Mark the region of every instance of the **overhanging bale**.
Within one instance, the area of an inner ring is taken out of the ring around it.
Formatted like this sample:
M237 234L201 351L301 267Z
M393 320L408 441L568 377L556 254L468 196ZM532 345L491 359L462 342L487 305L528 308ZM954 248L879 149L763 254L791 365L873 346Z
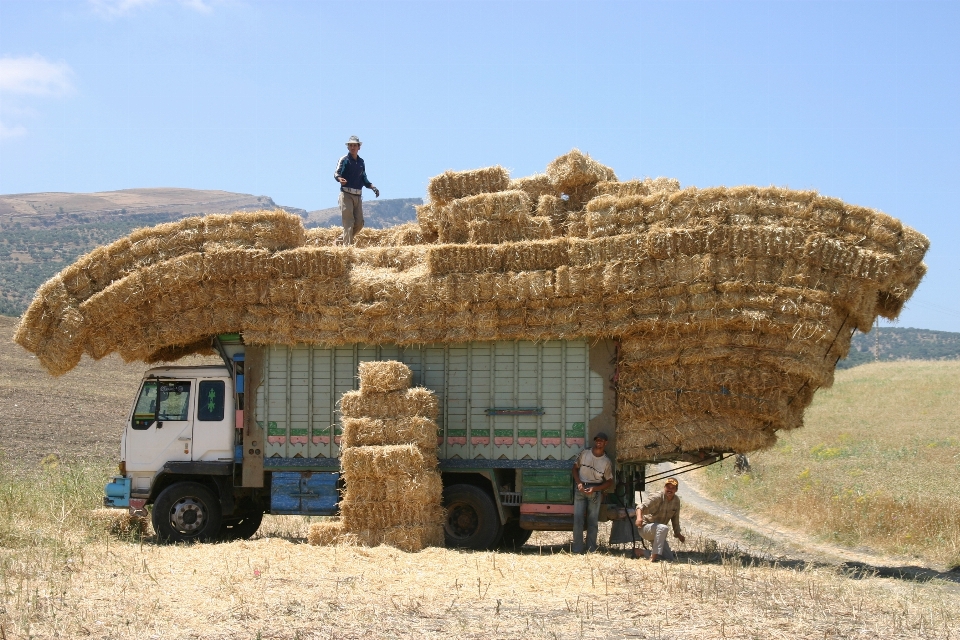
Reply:
M510 180L508 171L499 165L480 169L465 171L447 171L430 179L427 190L432 203L443 204L458 199L485 193L504 191L509 187Z
M412 380L412 372L408 366L398 361L370 361L358 363L358 375L360 382L360 394L364 396L377 393L383 393L403 390L409 388Z
M411 444L425 450L435 450L438 445L438 425L432 420L425 417L385 418L356 418L344 417L341 447L374 446Z
M683 437L651 449L661 453L716 445L739 419L756 421L742 442L763 442L777 430L796 427L815 387L831 384L835 360L847 352L853 328L869 329L878 314L895 317L923 277L927 238L883 214L808 191L752 187L682 189L670 180L615 182L602 165L574 152L552 162L549 189L541 175L508 183L477 180L418 211L420 225L360 233L355 247L330 247L340 229L304 231L298 218L281 212L256 218L222 217L186 221L139 232L90 253L43 285L19 325L16 338L55 374L70 370L84 352L96 358L115 351L130 361L176 356L202 348L215 333L241 331L247 344L418 343L620 337L623 351L641 355L624 365L621 381L623 402L633 399L647 409L624 409L626 430L648 431L682 426ZM402 396L387 394L363 402L348 395L343 403L345 417L395 418L436 412ZM671 383L684 390L679 399L668 397ZM707 428L712 419L719 425L716 436ZM751 371L738 378L731 370Z

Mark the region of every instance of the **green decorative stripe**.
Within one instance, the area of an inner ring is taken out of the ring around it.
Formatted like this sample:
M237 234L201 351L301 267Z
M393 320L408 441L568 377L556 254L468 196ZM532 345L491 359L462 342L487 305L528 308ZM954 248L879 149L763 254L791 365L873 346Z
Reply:
M467 436L467 429L449 429L447 432L447 436L452 437L463 436Z
M289 432L291 436L308 436L308 429L304 428L299 428L295 429L291 428Z
M566 431L568 436L585 436L585 423L581 422L574 422Z
M541 430L541 437L550 438L557 438L561 437L561 430Z
M271 420L268 424L268 435L272 436L285 435L287 434L286 428L278 428L277 422Z
M534 438L538 437L538 431L535 429L519 429L517 433L518 433L518 437L529 438Z
M514 436L514 430L510 429L494 429L494 433L496 437L510 437Z

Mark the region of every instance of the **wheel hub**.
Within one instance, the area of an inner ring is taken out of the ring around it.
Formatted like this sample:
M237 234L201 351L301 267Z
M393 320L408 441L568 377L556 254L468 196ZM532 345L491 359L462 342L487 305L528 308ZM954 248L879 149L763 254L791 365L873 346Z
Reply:
M466 538L476 533L479 526L479 519L475 510L470 506L463 504L458 504L448 508L448 525L451 534L459 538Z
M206 516L203 504L193 497L184 497L178 501L172 506L170 514L170 522L173 528L182 533L193 533L203 528L206 521Z

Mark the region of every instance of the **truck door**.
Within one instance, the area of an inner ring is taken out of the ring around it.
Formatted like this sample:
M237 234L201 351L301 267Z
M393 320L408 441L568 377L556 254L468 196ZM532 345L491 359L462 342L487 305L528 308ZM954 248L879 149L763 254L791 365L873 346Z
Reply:
M235 436L233 402L233 395L226 392L227 386L225 380L198 380L197 384L196 417L193 432L192 459L196 461L233 461Z
M182 380L145 380L143 384L130 422L127 426L125 460L129 472L143 471L156 472L168 461L189 461L191 457L193 430L191 406L191 393L192 381ZM159 394L159 411L157 406Z

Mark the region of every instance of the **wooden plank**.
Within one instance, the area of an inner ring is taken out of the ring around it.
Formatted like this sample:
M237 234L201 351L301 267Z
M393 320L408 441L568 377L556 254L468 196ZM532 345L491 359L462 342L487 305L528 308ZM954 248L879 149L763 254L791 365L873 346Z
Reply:
M245 348L245 398L242 473L242 487L264 487L264 468L263 461L264 441L263 430L258 424L256 418L256 411L257 393L262 381L263 353L262 347L250 345Z

